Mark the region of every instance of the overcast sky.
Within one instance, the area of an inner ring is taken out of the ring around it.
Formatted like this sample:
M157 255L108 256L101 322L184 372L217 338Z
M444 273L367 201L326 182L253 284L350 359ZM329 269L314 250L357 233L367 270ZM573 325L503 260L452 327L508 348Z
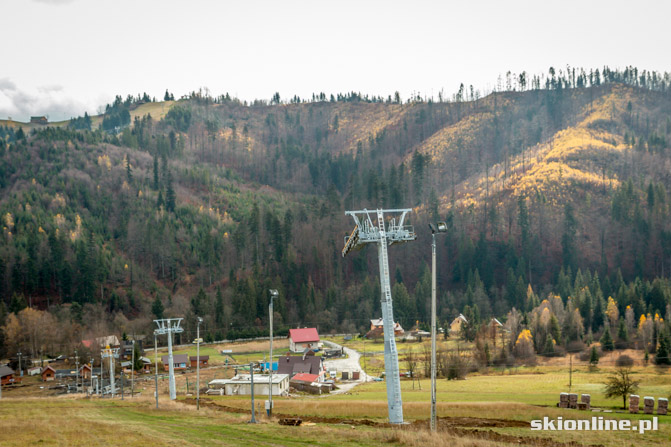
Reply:
M551 66L622 67L632 64L642 69L670 71L668 20L671 12L669 1L569 0L558 1L446 0L367 1L223 0L0 0L3 22L0 28L0 118L26 119L31 115L48 114L52 120L95 112L117 94L126 95L145 91L161 99L167 87L176 97L205 86L215 95L228 92L243 99L270 98L276 90L283 96L311 97L312 92L338 93L352 90L385 97L398 89L404 99L414 92L436 96L441 89L451 96L462 82L488 91L505 71L543 73Z

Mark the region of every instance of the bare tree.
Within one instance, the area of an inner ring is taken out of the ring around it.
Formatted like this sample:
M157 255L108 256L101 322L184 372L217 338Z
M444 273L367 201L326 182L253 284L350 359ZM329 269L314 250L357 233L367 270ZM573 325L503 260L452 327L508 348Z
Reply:
M404 359L406 364L407 369L411 375L412 381L413 391L414 387L415 378L417 374L417 370L419 359L416 353L415 353L412 348L407 351ZM417 380L420 391L421 389L421 383L417 376Z
M630 367L619 367L612 373L608 377L605 383L604 395L608 398L612 398L621 396L623 399L623 409L626 409L626 399L628 395L633 394L637 391L640 382L635 380L631 376L632 372Z

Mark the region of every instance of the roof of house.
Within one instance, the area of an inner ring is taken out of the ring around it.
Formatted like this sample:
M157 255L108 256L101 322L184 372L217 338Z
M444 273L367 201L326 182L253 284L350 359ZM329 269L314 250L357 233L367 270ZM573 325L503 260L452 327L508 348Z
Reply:
M50 370L55 373L57 371L54 368L48 365L49 366L46 366L43 370L42 368L41 374L43 374L48 370Z
M295 375L291 378L291 381L298 381L302 382L311 383L318 381L319 377L319 376L315 374L300 373Z
M370 320L372 325L376 327L383 328L384 324L384 322L382 318L378 318L380 319L374 319ZM405 331L401 326L399 322L395 322L394 325L394 330L397 332L405 332Z
M291 356L287 355L278 359L278 363L277 372L281 374L289 374L291 375L301 373L320 374L321 370L322 361L321 357L315 356Z
M503 324L496 318L492 318L490 322L491 324L495 324L497 326L503 326Z
M289 329L289 335L290 339L295 343L318 342L320 339L316 328L303 328L299 329Z
M173 357L173 363L188 363L188 355L186 354L174 354ZM163 355L161 358L161 362L165 364L167 364L169 359L169 355Z
M459 314L459 316L454 319L452 323L453 324L460 320L467 323L468 321L464 316L463 314Z
M0 367L0 378L3 377L7 376L12 375L15 373L12 369L5 365L1 366Z
M200 357L200 361L208 361L209 359L209 355L201 355ZM191 361L196 361L198 360L198 356L190 356L189 359Z

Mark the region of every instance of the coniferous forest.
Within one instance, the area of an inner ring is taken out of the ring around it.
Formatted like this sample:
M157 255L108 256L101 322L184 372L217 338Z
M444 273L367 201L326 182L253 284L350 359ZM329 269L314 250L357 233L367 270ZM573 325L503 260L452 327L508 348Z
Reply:
M511 342L495 355L502 360L564 350L601 338L603 345L636 346L651 353L669 348L671 302L671 76L630 67L623 70L564 68L537 75L506 73L490 93L462 84L455 95L371 97L357 92L284 98L277 92L270 100L242 101L228 95L213 96L201 90L177 99L168 90L161 104L147 94L117 98L100 117L86 115L43 127L6 122L0 126L0 357L23 352L58 354L78 345L82 339L120 333L152 334L154 318L184 317L185 341L195 329L196 315L205 319L201 329L206 341L267 335L269 288L281 291L275 306L276 335L298 326L317 326L320 332L366 332L371 319L380 317L377 251L369 248L341 259L342 240L354 226L344 210L411 207L417 241L389 248L395 318L405 327L428 327L431 286L429 222L446 221L449 231L438 237L438 318L444 328L461 312L470 321L463 331L464 339L475 340L481 324L496 316L512 330Z

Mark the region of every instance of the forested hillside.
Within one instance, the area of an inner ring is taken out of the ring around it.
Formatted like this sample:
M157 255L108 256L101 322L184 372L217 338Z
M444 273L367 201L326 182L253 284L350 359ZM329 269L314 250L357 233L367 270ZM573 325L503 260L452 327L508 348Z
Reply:
M485 95L463 86L452 98L370 97L357 93L294 98L247 103L225 95L213 97L198 91L178 100L155 103L145 96L118 98L101 117L80 117L62 125L43 128L0 127L0 327L0 356L22 349L55 353L69 349L81 339L113 333L150 334L154 317L184 317L187 331L195 329L195 315L202 316L207 340L267 333L268 288L280 289L274 324L282 331L300 325L317 325L321 331L360 331L380 315L377 253L368 249L341 259L342 237L352 229L344 209L411 207L419 240L390 249L395 315L404 326L428 323L430 288L430 221L445 220L451 231L439 237L439 318L442 324L464 311L476 323L493 315L503 319L514 306L521 325L529 323L549 293L557 315L579 309L581 324L560 322L578 338L603 330L609 296L623 317L629 305L633 315L671 315L671 76L629 68L623 71L566 69L538 76L508 74L495 91ZM138 115L137 110L161 110L160 116Z

